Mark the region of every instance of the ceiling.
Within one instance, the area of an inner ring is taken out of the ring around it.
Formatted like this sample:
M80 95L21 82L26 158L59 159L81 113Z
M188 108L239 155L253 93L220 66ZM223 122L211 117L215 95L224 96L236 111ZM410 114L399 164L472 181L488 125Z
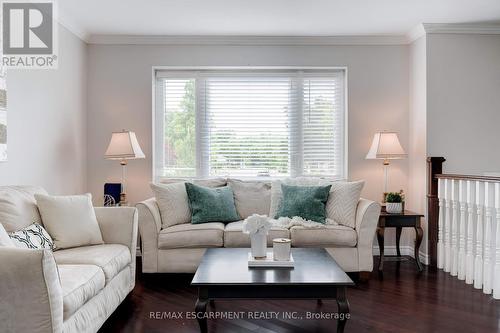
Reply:
M141 0L58 0L60 22L81 36L104 35L138 35L201 36L205 35L234 36L332 36L355 35L404 35L420 23L485 23L500 22L500 0Z

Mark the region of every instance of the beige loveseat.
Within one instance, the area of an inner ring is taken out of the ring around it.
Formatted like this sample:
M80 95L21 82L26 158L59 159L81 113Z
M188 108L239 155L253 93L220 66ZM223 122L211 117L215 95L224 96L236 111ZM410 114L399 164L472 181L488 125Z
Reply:
M163 228L160 211L155 198L151 198L137 204L139 215L139 227L141 238L142 264L142 271L146 273L161 272L191 273L195 272L206 249L214 247L250 247L249 236L242 232L242 221L232 222L227 224L214 222L210 223L196 224L186 223ZM381 206L376 202L360 198L356 208L355 221L355 228L339 225L330 225L320 229L307 229L301 226L295 226L289 229L273 227L268 235L268 246L272 246L272 239L280 237L291 238L293 247L321 247L326 249L346 272L370 272L373 268L372 246ZM269 196L263 195L261 200L269 200ZM262 202L263 207L270 203Z
M129 207L95 209L104 244L52 251L4 247L0 247L0 332L96 332L135 286L135 260L137 237L137 209ZM0 187L0 221L8 233L16 231L32 223L41 221L33 194L45 192L42 188L25 187ZM2 217L8 218L9 223L2 221Z

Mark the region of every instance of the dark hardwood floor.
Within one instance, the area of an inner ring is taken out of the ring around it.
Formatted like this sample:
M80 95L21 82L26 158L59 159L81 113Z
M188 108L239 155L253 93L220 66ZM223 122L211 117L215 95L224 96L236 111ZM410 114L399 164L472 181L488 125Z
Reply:
M345 332L500 332L500 302L441 271L433 272L426 269L418 276L413 261L395 262L384 262L384 277L382 281L374 272L369 281L348 289L347 297L350 303L351 318L347 323ZM194 311L194 306L197 295L195 288L189 287L193 275L181 274L138 274L136 286L134 290L102 327L101 332L199 332L196 319L187 319L185 314ZM327 319L306 319L307 313L328 315L336 312L337 308L335 301L326 301L319 305L316 301L218 301L212 309L217 314L243 312L244 319L209 319L209 332L336 332L336 321ZM254 318L260 315L277 316L277 318L265 319L248 318L252 313ZM291 319L284 318L288 313L305 319ZM169 312L172 317L179 315L183 318L164 318ZM156 313L157 318L151 318L151 313Z

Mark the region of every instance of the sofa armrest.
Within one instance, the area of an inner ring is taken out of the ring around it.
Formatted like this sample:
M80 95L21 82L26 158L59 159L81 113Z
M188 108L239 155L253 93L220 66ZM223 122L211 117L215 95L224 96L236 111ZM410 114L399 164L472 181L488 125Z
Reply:
M136 206L139 211L139 229L141 229L141 225L149 227L153 232L153 230L157 233L159 233L161 229L162 225L161 217L158 205L155 198L152 198L139 202Z
M121 244L127 246L130 250L132 255L135 256L137 248L138 216L137 210L133 207L96 207L95 210L96 215L102 235L104 243L109 244Z
M0 247L0 321L2 328L2 332L62 332L63 324L63 301L62 290L58 275L57 267L51 250L37 250L16 248Z
M373 271L373 252L372 248L381 208L380 204L374 201L361 198L358 203L356 215L356 229L358 241L357 240L358 254L358 259L360 271Z
M151 198L137 204L136 206L138 210L139 218L139 229L141 237L142 265L142 272L158 272L158 235L161 229L161 216L155 198Z

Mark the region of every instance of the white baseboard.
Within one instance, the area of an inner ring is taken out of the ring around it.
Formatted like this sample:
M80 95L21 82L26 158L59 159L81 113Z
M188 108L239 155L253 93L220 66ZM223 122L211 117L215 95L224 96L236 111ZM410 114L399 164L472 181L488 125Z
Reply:
M404 246L400 246L400 249L401 255L409 256L413 258L414 258L414 248L411 246L406 245ZM397 254L396 247L395 245L391 246L384 246L384 254L387 255L395 255ZM422 264L428 265L429 263L429 256L421 251L419 251L419 257ZM379 247L377 246L373 246L373 250L372 254L377 256L380 255Z

